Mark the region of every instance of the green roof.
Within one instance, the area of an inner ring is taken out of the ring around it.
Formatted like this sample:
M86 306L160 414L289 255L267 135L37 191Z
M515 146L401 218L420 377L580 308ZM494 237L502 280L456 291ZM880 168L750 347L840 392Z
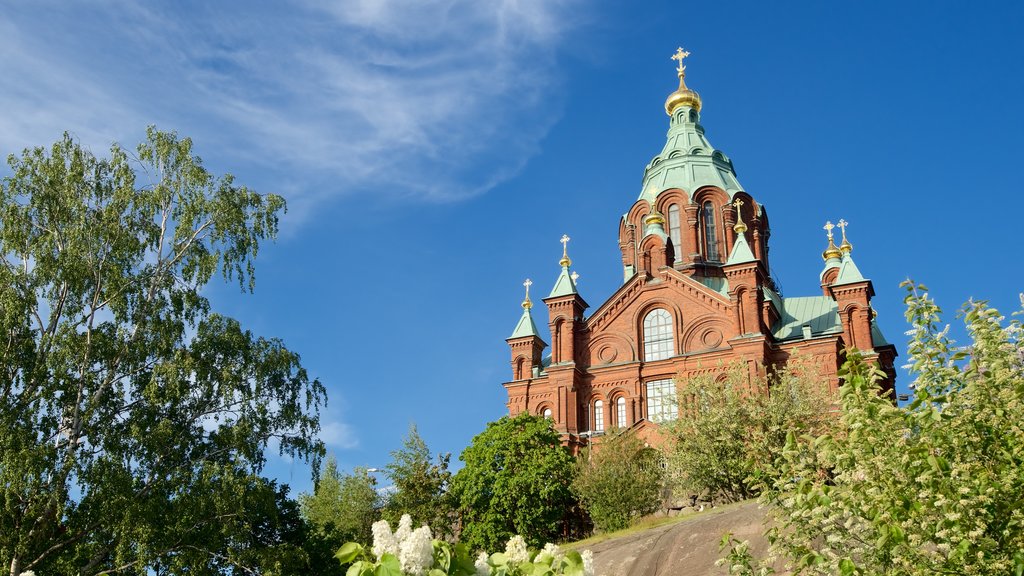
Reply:
M528 308L524 308L523 313L513 333L509 338L518 338L532 336L539 336L538 330L532 318L531 310Z
M723 277L705 276L695 276L693 278L709 288L725 296L728 296L729 285L727 279Z
M733 246L733 248L725 264L727 265L754 262L756 260L745 239L745 234L739 233Z
M861 273L850 255L851 254L845 253L841 260L839 272L833 285L840 285L861 282L867 280Z
M808 326L812 337L841 332L842 326L836 303L833 299L825 296L811 296L807 297L781 298L782 307L779 311L781 316L772 329L773 335L779 340L805 339L803 327Z
M724 190L732 197L736 192L743 191L742 185L738 182L732 162L723 153L712 146L705 136L703 127L699 122L699 113L690 107L681 106L675 110L670 122L666 143L661 153L657 155L645 169L640 197L653 203L658 194L667 189L679 188L691 193L703 186L713 186Z
M560 274L548 298L570 295L578 293L574 282L569 272L569 268L567 266L563 266Z

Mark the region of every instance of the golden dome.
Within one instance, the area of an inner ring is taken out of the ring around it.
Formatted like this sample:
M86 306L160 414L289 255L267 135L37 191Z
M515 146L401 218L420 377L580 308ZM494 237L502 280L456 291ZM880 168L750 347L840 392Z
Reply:
M677 60L679 64L676 70L679 78L679 88L668 96L665 103L665 110L670 117L679 106L687 106L692 108L699 112L701 107L701 100L698 93L688 88L685 84L685 67L682 63L683 59L689 55L689 52L683 51L682 48L678 48L676 54L672 56L672 60Z
M665 221L664 217L657 209L653 209L651 213L644 218L644 225L660 224L664 225Z
M842 253L838 247L836 247L834 243L830 237L828 246L822 254L823 259L827 261L834 258L837 259L841 258Z

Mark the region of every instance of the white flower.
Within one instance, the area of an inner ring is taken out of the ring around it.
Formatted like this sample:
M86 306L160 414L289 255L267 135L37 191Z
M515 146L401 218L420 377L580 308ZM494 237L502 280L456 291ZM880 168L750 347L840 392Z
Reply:
M518 564L528 562L529 560L529 553L524 538L518 534L510 538L506 546L505 553L510 563Z
M592 551L588 550L584 550L581 554L585 576L594 576L593 559L593 555Z
M488 563L489 555L485 552L480 552L474 564L476 571L476 576L489 576L490 572L490 566Z
M35 575L34 571L30 570L19 573L21 574L19 575L22 576L35 576Z
M386 520L382 520L372 524L373 545L372 550L376 558L379 559L386 553L394 555L398 555L399 547L398 543L391 531L390 526Z
M433 565L433 549L431 532L429 526L423 526L411 532L401 543L398 557L403 571L412 576L420 576L426 573ZM403 516L402 525L409 516ZM403 530L400 524L399 531Z
M552 564L553 566L561 561L564 555L560 549L557 545L550 543L546 543L541 552L538 556L544 554L552 558Z
M399 545L407 539L412 532L412 520L409 514L403 514L400 519L398 527L395 531L394 536Z

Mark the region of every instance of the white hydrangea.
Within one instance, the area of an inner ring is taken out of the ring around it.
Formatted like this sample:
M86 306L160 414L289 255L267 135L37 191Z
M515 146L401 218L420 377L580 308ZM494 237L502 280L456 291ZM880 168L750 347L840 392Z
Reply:
M514 535L507 543L505 550L505 554L509 562L517 564L527 562L530 560L526 543L523 537L519 535Z
M394 536L400 546L412 533L412 520L409 514L403 514L400 519L398 527L394 532Z
M476 571L476 576L489 576L490 572L490 566L488 563L489 555L485 552L480 552L474 564Z
M581 555L583 562L583 567L585 576L594 576L593 557L592 551L588 550L584 550Z
M21 572L19 576L35 576L35 575L34 571L30 570L22 572Z
M381 558L385 553L397 555L399 551L399 545L397 540L391 531L389 523L385 520L381 520L372 524L371 529L373 537L373 544L372 551L376 558Z
M431 529L427 526L423 526L411 532L405 538L400 541L400 550L398 556L403 572L412 576L422 576L433 566L433 550ZM401 520L399 531L403 530L402 525L409 516L405 515Z

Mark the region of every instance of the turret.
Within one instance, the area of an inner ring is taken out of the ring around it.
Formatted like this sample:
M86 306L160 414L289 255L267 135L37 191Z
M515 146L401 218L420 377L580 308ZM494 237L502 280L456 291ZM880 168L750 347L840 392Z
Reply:
M506 341L510 345L513 380L523 380L538 376L541 368L543 350L547 345L540 337L531 313L532 303L529 294L529 288L533 284L529 278L523 284L526 290L525 298L522 303L523 313L512 334Z
M838 270L833 281L828 287L829 295L835 300L843 327L845 344L849 348L855 348L869 353L874 350L873 336L871 331L872 315L870 300L874 295L872 283L861 274L851 255L853 247L846 237L847 222L841 219L838 224L842 231L843 241L839 248L841 254Z
M729 283L731 297L737 314L735 319L738 333L742 335L763 333L766 329L761 324L763 301L764 297L762 289L766 276L766 272L762 262L757 259L750 248L746 238L747 226L743 221L740 208L743 204L743 200L737 199L733 202L737 220L733 228L735 233L735 239L728 258L722 268Z
M571 260L567 254L567 244L571 238L564 234L561 239L563 246L563 255L560 261L561 271L550 294L543 300L549 310L549 324L552 340L552 364L575 363L576 358L575 341L577 329L582 326L583 314L588 305L577 292L573 273L570 272Z

